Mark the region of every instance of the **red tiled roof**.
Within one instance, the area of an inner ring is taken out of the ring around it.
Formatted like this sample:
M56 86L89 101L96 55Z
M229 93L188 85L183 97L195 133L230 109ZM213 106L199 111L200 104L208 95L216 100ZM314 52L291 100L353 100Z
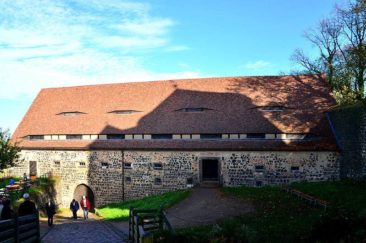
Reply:
M110 84L44 89L40 92L13 135L13 140L18 140L22 148L115 148L127 148L146 149L150 148L181 149L197 148L216 149L222 148L258 149L262 146L269 149L303 149L307 150L316 149L332 150L336 149L324 112L335 104L328 85L323 78L315 76L304 75L302 76L274 76L211 78L160 81L133 83ZM322 139L301 143L308 145L304 146L297 142L290 146L282 142L266 141L188 141L124 141L120 142L110 141L29 141L21 138L28 135L69 134L151 134L166 133L170 134L217 133L312 133ZM283 112L263 112L255 107L267 105L278 105L286 107ZM188 113L176 110L193 107L208 108L212 110ZM132 110L141 111L130 114L122 115L108 113L115 110ZM74 116L56 115L63 112L76 112L87 113Z

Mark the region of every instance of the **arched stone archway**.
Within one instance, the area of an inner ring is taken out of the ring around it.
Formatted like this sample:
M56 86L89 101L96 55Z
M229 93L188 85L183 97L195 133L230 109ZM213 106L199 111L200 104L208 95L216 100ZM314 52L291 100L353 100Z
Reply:
M93 212L94 212L95 205L94 194L90 187L84 184L79 184L75 189L74 191L73 198L79 202L79 204L81 200L83 195L87 196L88 199L90 203L90 211Z

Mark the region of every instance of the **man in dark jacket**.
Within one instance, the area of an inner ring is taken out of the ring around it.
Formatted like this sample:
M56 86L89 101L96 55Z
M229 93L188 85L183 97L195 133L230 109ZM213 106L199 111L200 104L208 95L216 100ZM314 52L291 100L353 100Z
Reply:
M45 206L46 213L48 217L48 226L50 226L50 228L53 224L53 217L56 212L55 204L53 203L51 199L49 199Z
M78 200L77 202L74 198L70 204L70 210L72 211L73 215L73 219L77 219L77 212L79 209L79 205Z
M30 201L29 195L28 193L24 193L23 198L26 200L22 203L21 203L18 209L18 216L22 216L32 214L36 212L36 208L34 202Z

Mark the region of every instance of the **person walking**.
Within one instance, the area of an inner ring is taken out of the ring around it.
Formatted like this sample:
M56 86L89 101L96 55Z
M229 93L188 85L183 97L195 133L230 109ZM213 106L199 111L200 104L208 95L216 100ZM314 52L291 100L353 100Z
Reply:
M13 218L14 214L14 212L11 208L10 203L11 203L9 199L6 199L3 203L3 208L1 214L1 220L5 220Z
M82 199L80 204L83 211L84 216L84 220L88 219L88 213L90 209L90 205L89 201L85 195L82 198Z
M79 209L79 204L74 198L70 204L70 210L72 211L73 215L73 219L77 219L77 212Z
M53 224L53 217L55 213L56 215L56 210L55 205L51 199L49 199L45 206L45 208L48 218L48 225L50 228Z
M24 193L23 197L25 201L22 203L20 205L18 209L18 216L22 216L31 214L36 213L37 210L36 209L35 203L30 200L29 195L28 193Z

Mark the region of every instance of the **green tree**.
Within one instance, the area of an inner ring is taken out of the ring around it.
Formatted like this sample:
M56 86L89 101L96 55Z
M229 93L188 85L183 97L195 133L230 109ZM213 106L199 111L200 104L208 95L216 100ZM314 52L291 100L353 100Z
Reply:
M327 75L327 79L339 103L348 103L364 99L365 95L366 63L366 0L349 0L347 5L343 7L336 7L333 13L330 17L320 21L316 28L310 30L305 33L305 38L317 48L319 52L318 56L314 58L310 58L300 49L296 49L291 58L294 62L303 68L296 73L303 73L318 74L323 73Z
M19 159L19 156L20 148L18 147L10 141L10 135L8 131L3 131L0 127L0 172L7 168L14 166Z

